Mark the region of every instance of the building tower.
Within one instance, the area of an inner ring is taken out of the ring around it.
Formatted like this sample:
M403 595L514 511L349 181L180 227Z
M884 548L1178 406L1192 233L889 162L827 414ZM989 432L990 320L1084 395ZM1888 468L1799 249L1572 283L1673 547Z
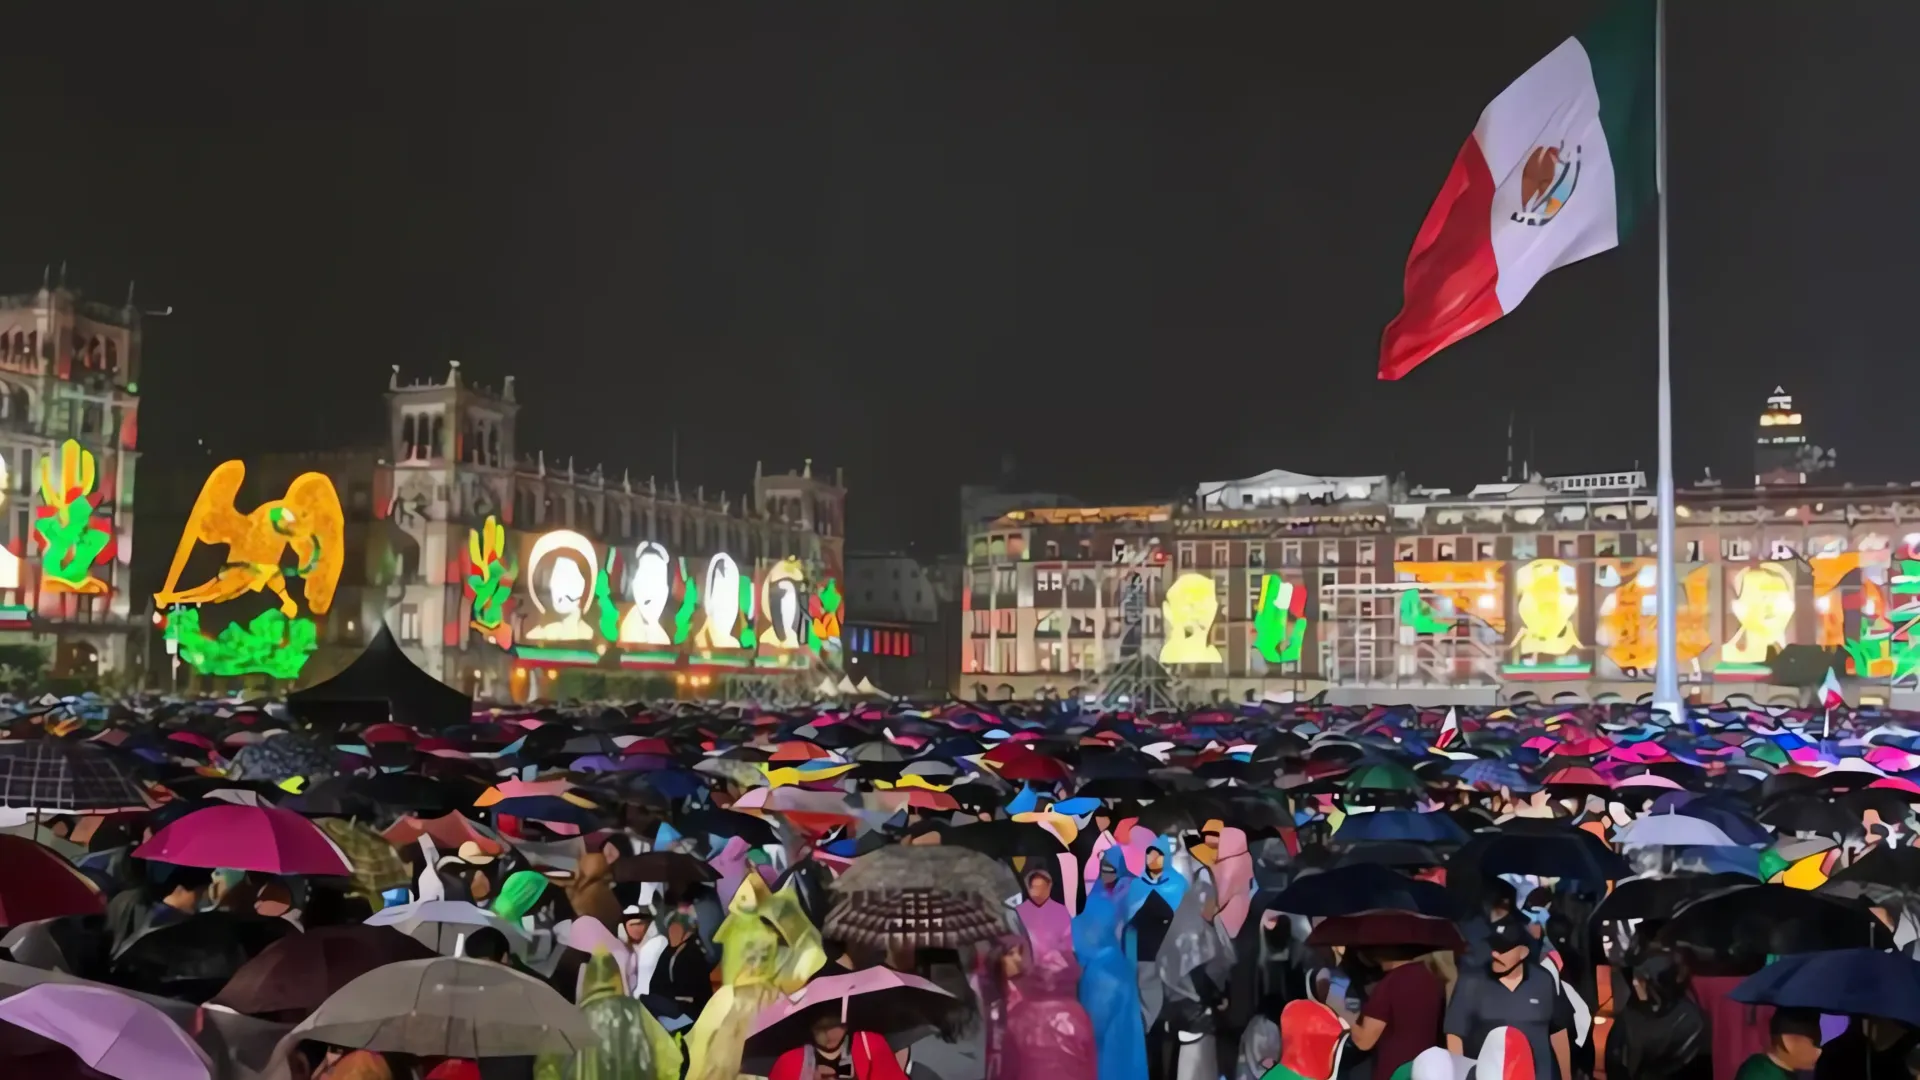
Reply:
M1795 409L1792 397L1777 385L1757 422L1755 444L1755 482L1757 486L1802 485L1808 481L1808 438L1801 413Z

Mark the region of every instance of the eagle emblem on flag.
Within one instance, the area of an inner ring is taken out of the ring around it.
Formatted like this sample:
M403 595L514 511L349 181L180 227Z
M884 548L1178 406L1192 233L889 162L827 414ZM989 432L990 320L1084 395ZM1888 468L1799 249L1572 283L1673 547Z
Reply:
M1535 146L1522 167L1521 184L1521 207L1510 216L1513 221L1536 226L1550 222L1569 201L1578 183L1581 147L1576 145L1570 155L1564 142L1550 146Z

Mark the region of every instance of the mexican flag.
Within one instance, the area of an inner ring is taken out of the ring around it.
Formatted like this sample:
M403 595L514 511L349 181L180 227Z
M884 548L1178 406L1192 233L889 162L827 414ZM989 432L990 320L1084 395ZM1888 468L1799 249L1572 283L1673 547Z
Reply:
M1403 308L1382 336L1379 378L1396 380L1428 358L1513 310L1545 273L1617 246L1655 194L1655 0L1614 0L1589 28L1560 45L1504 90L1482 112L1415 238L1405 271Z

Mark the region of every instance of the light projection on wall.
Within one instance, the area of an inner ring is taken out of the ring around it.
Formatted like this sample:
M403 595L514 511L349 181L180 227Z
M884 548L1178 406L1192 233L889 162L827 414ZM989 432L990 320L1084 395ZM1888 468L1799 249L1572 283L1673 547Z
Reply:
M827 577L809 599L813 650L832 666L836 666L841 652L842 598L836 578Z
M1847 644L1846 605L1842 587L1845 577L1863 568L1863 559L1870 559L1884 565L1886 555L1885 551L1872 553L1837 551L1813 555L1807 560L1812 569L1813 603L1817 617L1815 644L1826 649Z
M508 619L513 587L518 571L518 560L510 560L505 552L506 538L504 527L492 516L488 516L480 530L469 530L467 591L470 601L470 625L485 638L504 650L513 646L513 633Z
M1789 565L1776 562L1764 562L1731 571L1725 607L1737 627L1721 648L1715 677L1760 678L1767 676L1772 655L1787 644L1795 609L1795 577Z
M189 515L162 590L154 595L157 608L168 609L164 633L172 651L197 672L218 676L262 674L285 679L296 678L318 642L313 616L328 612L345 562L344 517L334 485L323 473L307 473L294 478L285 495L242 515L233 503L246 474L241 461L227 461L216 467L207 479ZM278 599L278 605L244 623L232 621L212 637L202 630L203 609L264 592ZM187 589L179 581L196 544L225 545L228 553L214 577ZM301 599L297 602L289 591L289 579L301 581ZM290 553L296 565L283 565Z
M1592 672L1578 637L1575 622L1579 604L1578 578L1572 565L1557 559L1539 559L1521 565L1515 574L1516 613L1521 623L1509 648L1515 660L1504 667L1509 676L1540 678L1578 678Z
M1276 574L1267 574L1262 578L1259 605L1254 620L1256 649L1268 664L1294 663L1300 661L1306 635L1306 591Z
M591 544L584 536L571 530L556 530L539 536L526 560L531 577L528 594L542 620L522 634L526 641L540 643L569 643L591 641L595 631L585 617L594 602L592 587L601 574L600 561Z
M1450 626L1455 619L1462 617L1473 619L1504 635L1506 625L1503 580L1505 564L1497 561L1472 562L1396 562L1395 569L1398 579L1404 582L1415 582L1423 587L1416 591L1434 615Z
M18 589L20 585L20 559L18 555L4 546L0 546L0 589ZM4 508L11 486L11 473L4 456L0 454L0 510Z
M741 617L741 577L737 565L730 555L720 553L711 557L705 570L702 600L703 623L694 636L694 645L704 648L741 648L742 644L735 632Z
M1910 545L1889 561L1887 551L1877 552L1878 558L1861 566L1856 636L1846 641L1849 671L1857 677L1888 680L1891 684L1912 685L1920 675L1920 560L1913 557L1916 553Z
M39 474L39 488L43 505L37 508L34 526L42 549L42 590L97 595L108 593L109 585L93 574L93 567L114 556L115 540L109 520L96 516L102 497L96 490L96 464L94 456L74 440L67 440L60 449L57 477L51 458L43 458Z
M1465 676L1490 681L1499 679L1506 650L1505 584L1506 564L1498 560L1473 561L1395 562L1395 582L1401 587L1400 612L1401 625L1411 628L1414 673L1432 682L1450 684Z
M1658 566L1655 560L1600 560L1595 567L1596 586L1605 593L1598 603L1595 637L1602 655L1618 675L1630 678L1652 675L1657 657L1657 594ZM1682 569L1676 638L1677 658L1684 667L1698 670L1698 660L1710 648L1709 607L1710 568L1705 565Z
M666 547L656 542L648 541L635 548L634 561L629 583L632 605L620 622L618 639L622 644L644 646L665 646L673 643L662 621L671 597L670 559Z
M1160 663L1167 664L1221 663L1223 658L1210 639L1210 632L1218 611L1218 603L1212 578L1196 573L1188 573L1179 576L1167 590L1162 603L1166 637L1159 656Z
M775 564L767 573L762 586L762 610L769 626L767 633L760 643L763 648L798 649L806 644L808 621L804 593L806 581L803 568L797 559L789 557Z
M1411 628L1416 635L1443 633L1455 624L1439 617L1432 607L1421 595L1417 589L1409 588L1402 590L1398 607L1398 616L1401 624Z

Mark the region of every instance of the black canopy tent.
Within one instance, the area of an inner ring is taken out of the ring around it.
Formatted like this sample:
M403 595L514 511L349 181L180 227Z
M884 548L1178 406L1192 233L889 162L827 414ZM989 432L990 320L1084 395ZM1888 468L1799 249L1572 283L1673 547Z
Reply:
M436 730L468 722L471 715L472 699L422 670L407 657L384 622L373 640L358 658L330 680L288 695L289 708L302 719L323 726L391 720L421 730Z

